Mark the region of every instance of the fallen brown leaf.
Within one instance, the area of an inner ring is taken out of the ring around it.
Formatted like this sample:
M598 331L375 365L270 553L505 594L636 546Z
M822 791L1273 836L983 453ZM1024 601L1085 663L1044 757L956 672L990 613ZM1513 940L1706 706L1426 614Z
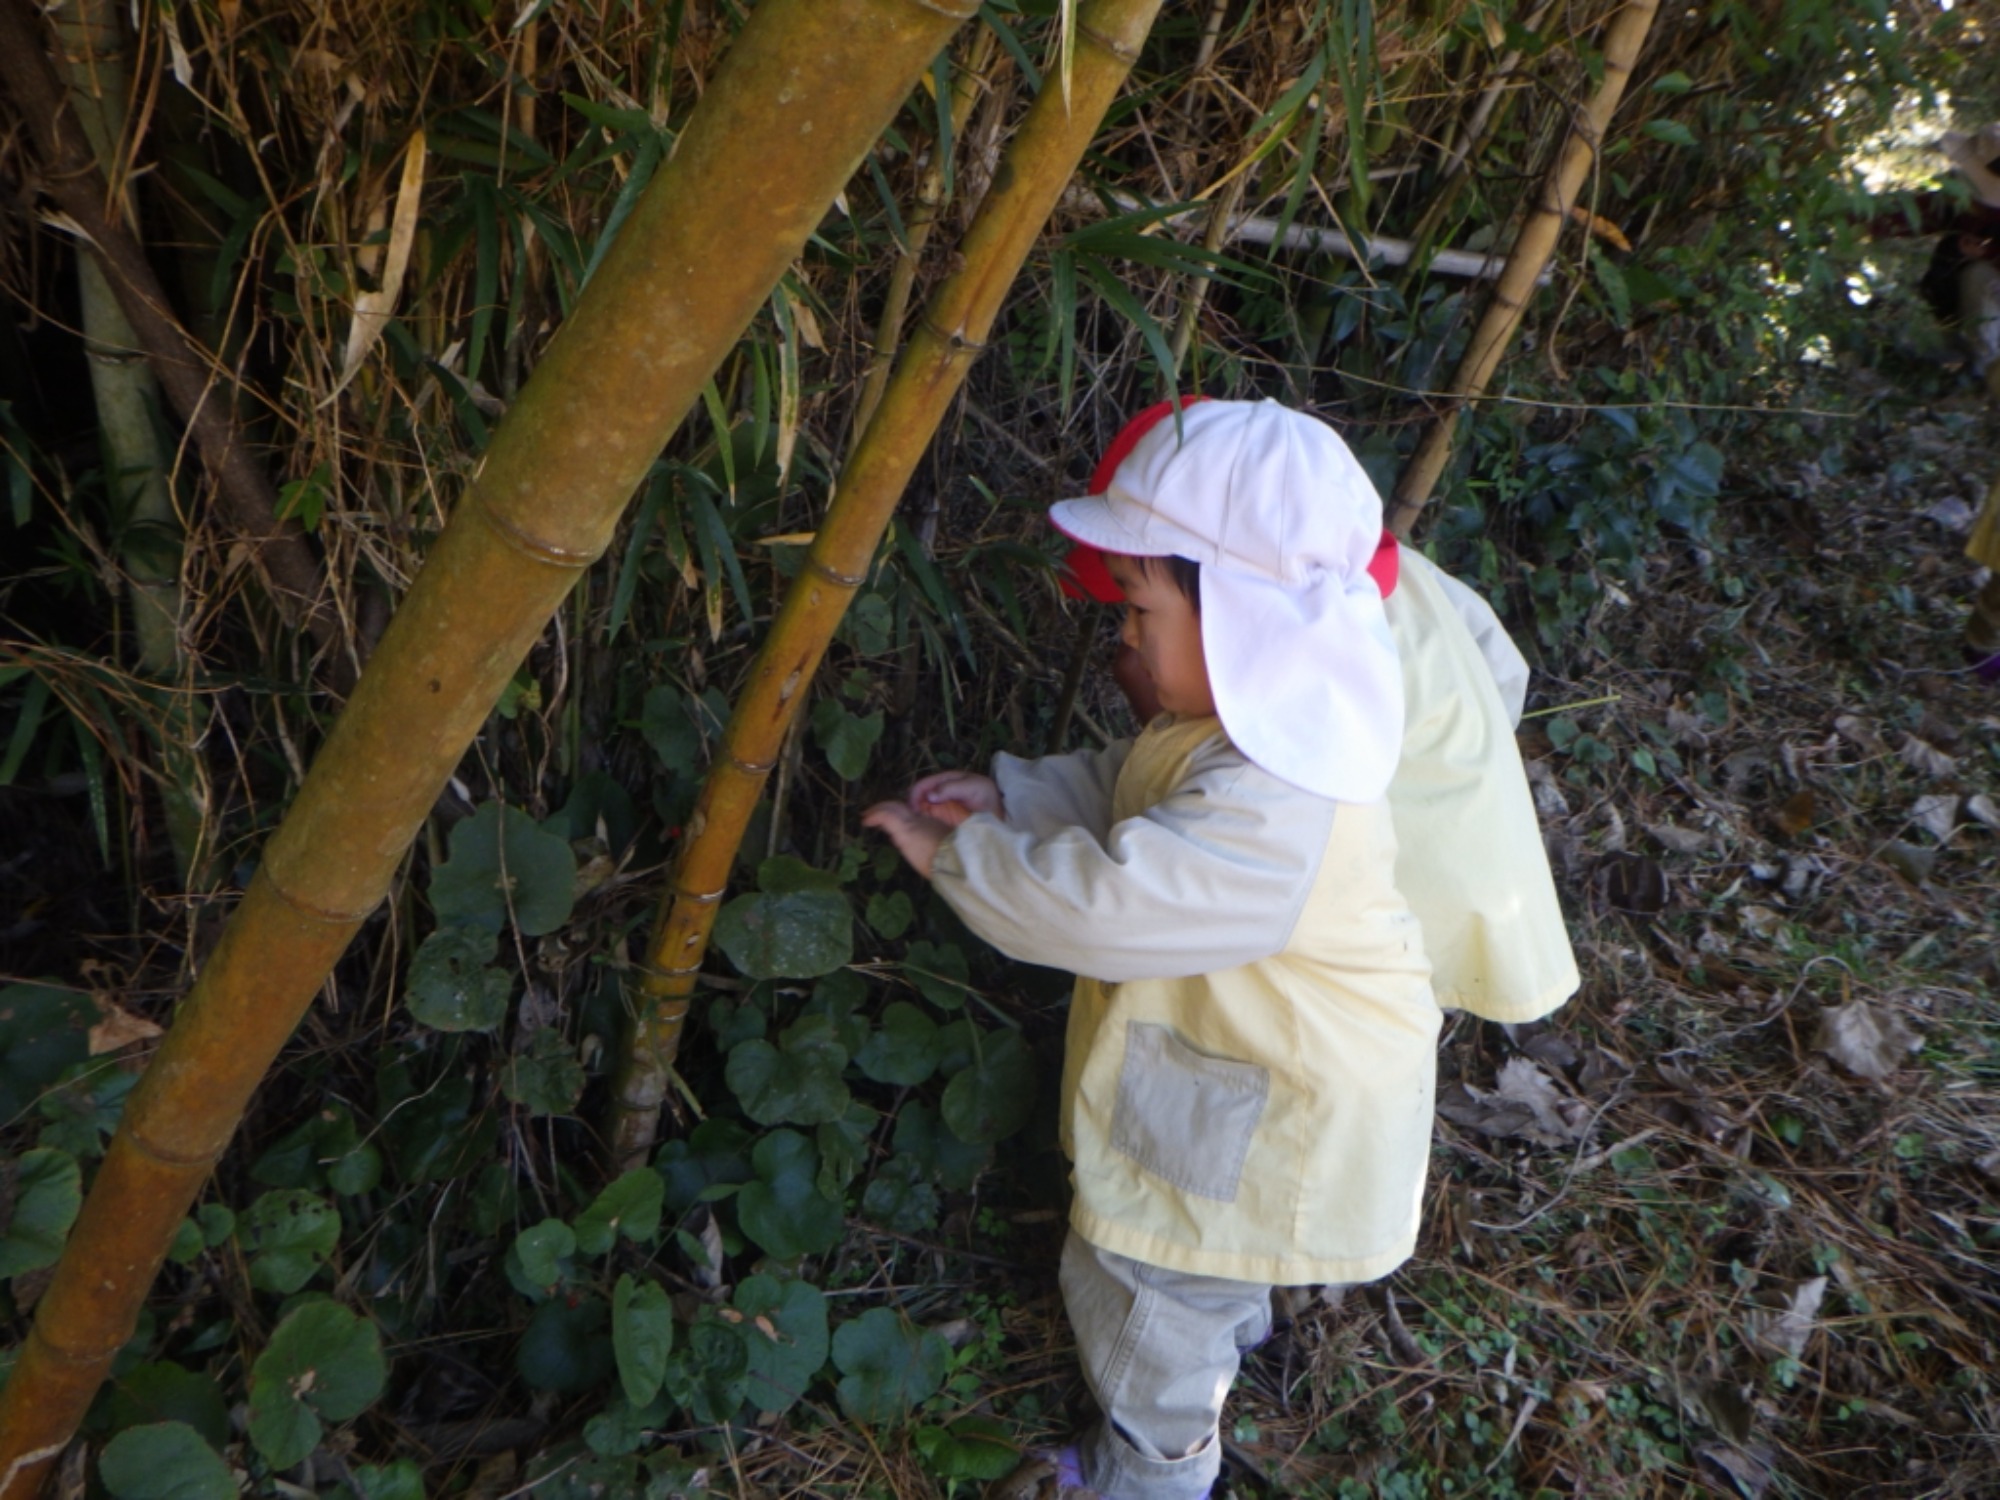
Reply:
M1954 758L1914 735L1906 734L1898 751L1905 763L1922 774L1937 778L1949 776L1955 772L1957 764Z
M1863 1000L1854 1000L1840 1006L1823 1010L1813 1049L1824 1052L1853 1075L1877 1081L1889 1078L1907 1055L1921 1046L1921 1038L1900 1014Z
M162 1035L162 1028L157 1024L131 1013L111 1001L98 997L97 1002L101 1019L89 1029L88 1050L90 1056L101 1056L137 1042L152 1040Z
M1793 794L1774 813L1774 822L1785 836L1796 838L1807 832L1816 820L1816 794L1812 788L1806 787Z
M1956 826L1960 797L1947 794L1932 794L1919 798L1910 811L1910 820L1931 834L1941 843L1947 841Z
M1819 1276L1800 1284L1794 1291L1785 1308L1775 1313L1753 1316L1752 1325L1754 1337L1769 1352L1796 1360L1801 1359L1814 1328L1828 1282L1827 1276Z

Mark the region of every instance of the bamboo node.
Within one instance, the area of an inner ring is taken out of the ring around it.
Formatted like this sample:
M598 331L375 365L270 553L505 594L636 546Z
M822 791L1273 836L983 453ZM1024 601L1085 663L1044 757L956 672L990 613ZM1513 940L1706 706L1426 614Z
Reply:
M475 495L468 496L468 507L483 520L490 530L513 550L531 561L570 571L582 571L590 567L601 553L601 548L580 549L564 547L530 535Z
M316 905L297 896L283 887L272 873L268 861L259 864L254 878L260 878L284 904L308 919L332 926L357 926L373 912L380 899L369 902L366 908L358 912L348 913Z
M866 574L854 575L842 573L815 559L809 557L808 565L813 571L835 585L851 592L860 588L866 581Z
M1078 23L1077 30L1082 37L1090 41L1128 67L1136 66L1139 59L1139 52L1087 25Z
M948 330L940 326L927 315L921 321L921 326L935 337L948 345L954 354L967 353L975 356L987 348L986 342L971 339L961 331Z
M727 893L726 887L709 893L698 893L682 890L675 892L677 900L698 904L714 904L720 902Z
M732 755L729 759L729 763L735 770L748 777L760 779L769 775L776 765L776 761L751 762L740 759Z
M969 3L950 4L940 0L909 0L917 8L951 19L955 22L962 22L976 15L979 9L978 0L973 0Z

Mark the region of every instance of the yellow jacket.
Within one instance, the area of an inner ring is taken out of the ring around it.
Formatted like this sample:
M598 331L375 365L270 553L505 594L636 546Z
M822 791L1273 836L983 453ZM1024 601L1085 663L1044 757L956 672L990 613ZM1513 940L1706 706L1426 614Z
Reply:
M1014 957L1079 973L1070 1016L1061 1103L1065 1145L1074 1163L1073 1227L1097 1247L1178 1271L1273 1284L1366 1281L1389 1272L1413 1251L1431 1134L1438 1013L1417 922L1393 884L1397 842L1386 804L1337 804L1290 786L1245 760L1212 719L1158 720L1132 745L1035 761L995 760L1008 818L973 817L943 843L933 867L934 885L974 931Z
M1402 548L1398 584L1385 605L1402 664L1406 713L1403 749L1387 794L1400 848L1395 881L1421 922L1438 1002L1494 1021L1523 1022L1547 1015L1577 989L1579 978L1530 791L1512 731L1525 695L1528 670L1485 602L1415 551Z

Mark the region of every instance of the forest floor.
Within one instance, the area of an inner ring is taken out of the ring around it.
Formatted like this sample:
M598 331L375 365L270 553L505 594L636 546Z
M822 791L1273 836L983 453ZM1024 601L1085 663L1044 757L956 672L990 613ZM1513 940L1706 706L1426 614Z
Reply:
M2000 692L1962 669L1958 641L1974 579L1962 542L2000 448L2000 422L1969 379L1852 370L1828 376L1846 418L1807 419L1791 455L1731 469L1714 541L1650 559L1645 586L1611 593L1561 659L1540 672L1522 737L1585 980L1581 993L1545 1024L1509 1029L1456 1016L1443 1039L1439 1129L1420 1252L1385 1283L1312 1303L1246 1365L1229 1409L1225 1495L1992 1495L2000 1452L2000 936ZM936 1252L930 1293L950 1284L990 1350L978 1408L1054 1438L1089 1416L1054 1281L1059 1215L981 1216L978 1257ZM934 1481L829 1429L738 1461L764 1494L874 1493L935 1494Z

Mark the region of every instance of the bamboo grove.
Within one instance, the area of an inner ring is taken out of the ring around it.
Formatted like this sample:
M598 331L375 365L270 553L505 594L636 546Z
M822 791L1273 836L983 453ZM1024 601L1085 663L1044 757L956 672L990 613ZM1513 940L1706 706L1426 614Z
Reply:
M139 1357L248 1400L250 1439L183 1450L192 1494L221 1494L209 1447L258 1485L313 1483L319 1433L386 1403L390 1369L457 1324L502 1326L518 1380L573 1401L557 1459L600 1485L694 1483L602 1435L574 1456L584 1421L699 1428L733 1453L746 1414L838 1409L885 1466L883 1434L946 1404L954 1351L918 1316L879 1300L829 1334L827 1305L861 1229L908 1254L979 1215L947 1206L1028 1156L1041 1009L852 836L862 796L930 757L1103 738L1116 707L1086 678L1098 622L1060 601L1036 510L1076 481L1122 413L1171 389L1284 396L1347 430L1393 509L1547 641L1576 625L1643 538L1712 511L1723 411L1784 335L1745 315L1760 267L1717 268L1747 184L1772 193L1767 233L1845 205L1846 183L1801 172L1839 122L1878 118L1982 22L1894 7L1874 22L1807 0L1706 6L1118 0L766 0L732 3L117 7L0 0L0 70L17 207L0 255L18 374L0 395L14 529L45 558L0 593L0 782L87 788L69 855L119 872L118 892L27 941L0 1000L17 1228L44 1211L60 1226L9 1251L14 1354L0 1397L0 1498L91 1472L122 1500L146 1500L112 1444L174 1444L98 1388ZM970 1479L1007 1434L966 1403L936 1417L931 1480ZM1653 516L1562 477L1605 446L1649 484ZM380 1440L359 1487L445 1480L457 1459ZM129 928L117 983L75 966L81 929ZM354 1399L315 1397L341 1317ZM222 1301L209 1352L182 1347Z

